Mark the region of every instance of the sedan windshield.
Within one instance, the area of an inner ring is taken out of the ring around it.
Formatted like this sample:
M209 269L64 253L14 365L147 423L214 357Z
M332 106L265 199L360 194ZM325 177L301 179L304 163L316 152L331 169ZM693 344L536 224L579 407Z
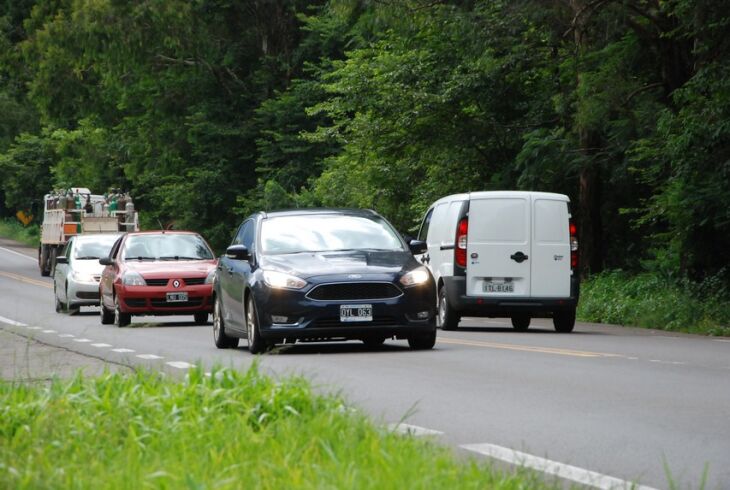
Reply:
M197 235L177 234L151 234L131 236L125 241L124 254L124 260L208 260L214 258L213 253L201 237Z
M97 236L76 237L73 249L73 258L79 260L98 260L99 258L108 256L113 245L119 237L118 235L95 235Z
M267 219L262 223L261 240L262 252L269 254L282 254L308 252L320 252L354 250L404 251L402 243L390 225L382 219L377 217L323 214L319 215L282 216Z

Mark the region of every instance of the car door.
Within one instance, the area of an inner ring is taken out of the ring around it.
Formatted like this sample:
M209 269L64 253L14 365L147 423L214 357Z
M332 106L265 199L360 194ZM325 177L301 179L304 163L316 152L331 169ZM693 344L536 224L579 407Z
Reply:
M531 267L531 296L539 298L570 298L571 284L569 214L566 197L547 194L543 195L538 194L533 197L533 233Z
M236 260L224 255L220 259L218 269L219 289L222 301L224 322L233 330L243 331L245 327L243 297L244 285L247 280L251 270L250 261ZM249 219L242 224L230 245L245 245L253 254L253 243L255 220Z
M69 270L70 270L70 263L69 263L74 242L73 236L66 244L61 251L60 256L66 257L67 264L57 263L54 272L54 286L57 296L61 302L65 303L68 301L66 287L66 282Z

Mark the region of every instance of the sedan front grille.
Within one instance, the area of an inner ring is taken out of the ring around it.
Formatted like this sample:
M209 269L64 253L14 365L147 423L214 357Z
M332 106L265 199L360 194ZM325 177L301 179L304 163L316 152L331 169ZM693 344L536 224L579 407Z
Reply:
M200 278L185 278L183 279L187 286L188 285L201 285L205 283L206 278L202 277L198 277Z
M335 283L318 285L311 290L306 296L312 300L325 301L375 300L391 299L399 297L403 294L401 290L393 284L385 282L348 282L344 283Z
M168 278L158 279L152 279L146 278L148 279L145 279L146 284L150 286L165 286L168 284L169 280Z

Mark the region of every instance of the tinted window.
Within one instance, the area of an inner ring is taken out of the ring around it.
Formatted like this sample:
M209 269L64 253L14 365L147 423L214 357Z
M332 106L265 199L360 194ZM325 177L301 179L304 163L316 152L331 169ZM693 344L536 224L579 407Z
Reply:
M270 218L262 221L261 239L262 253L279 254L303 252L349 250L380 250L403 251L403 245L396 233L386 221L379 217L335 215L322 215L288 216Z
M429 227L430 226L431 218L434 209L430 209L425 216L418 234L417 240L426 241Z
M124 245L123 259L128 260L204 260L213 258L213 253L201 237L197 235L177 234L152 234L148 235L129 236Z
M239 231L237 243L246 246L250 251L253 245L254 229L254 224L253 220L249 220L244 223Z

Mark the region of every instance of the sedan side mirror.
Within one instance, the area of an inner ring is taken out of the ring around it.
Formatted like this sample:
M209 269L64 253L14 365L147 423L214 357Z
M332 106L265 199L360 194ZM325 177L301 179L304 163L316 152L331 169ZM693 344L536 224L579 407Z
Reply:
M227 248L225 255L229 258L235 260L247 260L250 258L250 254L246 246L242 245L232 245Z
M65 256L58 256L60 257L56 257L56 264L68 264L68 258Z
M422 254L428 251L427 242L419 240L412 240L408 242L408 244L411 252L415 255Z
M104 266L111 265L113 264L113 260L109 257L103 257L99 259L99 263Z

